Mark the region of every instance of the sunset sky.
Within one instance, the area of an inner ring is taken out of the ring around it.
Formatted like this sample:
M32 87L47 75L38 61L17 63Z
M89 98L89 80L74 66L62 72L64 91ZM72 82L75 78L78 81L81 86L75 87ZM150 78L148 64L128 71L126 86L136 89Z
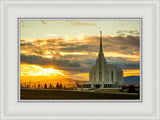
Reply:
M140 25L140 20L116 20L99 20L81 21L73 20L75 21L45 20L20 20L20 43L21 65L20 63L21 74L20 72L21 77L25 76L36 77L43 76L47 76L51 78L64 78L62 77L78 80L89 81L89 70L96 62L97 57L99 50L99 31L102 30L103 40L103 49L106 60L109 64L114 64L120 66L124 72L124 76L140 76L140 37L139 33Z

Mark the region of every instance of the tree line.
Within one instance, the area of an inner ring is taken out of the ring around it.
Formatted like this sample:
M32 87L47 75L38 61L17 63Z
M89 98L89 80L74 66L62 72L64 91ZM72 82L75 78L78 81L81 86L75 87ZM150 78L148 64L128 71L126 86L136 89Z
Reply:
M59 89L66 88L66 86L64 85L61 84L63 83L57 83L55 87L54 86L53 87L51 83L48 88L46 83L45 82L44 89L51 89L55 88Z

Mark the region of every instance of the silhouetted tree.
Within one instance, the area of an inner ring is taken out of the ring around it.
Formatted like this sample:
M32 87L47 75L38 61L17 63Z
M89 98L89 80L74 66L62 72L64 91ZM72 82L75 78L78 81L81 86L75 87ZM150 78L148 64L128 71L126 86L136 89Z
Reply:
M44 88L47 89L47 84L45 82Z
M41 88L41 86L42 85L38 84L38 88Z
M121 92L125 91L123 90L127 88L123 85L120 91Z
M25 83L25 89L27 86L26 81Z
M22 82L20 85L21 88L23 88Z
M27 88L30 88L30 85L27 85Z
M130 85L128 89L129 94L130 93L132 93L136 92L135 87L134 85Z
M36 85L35 82L33 87L36 88Z
M50 84L49 88L52 89L53 88L51 84Z
M79 83L80 82L76 82L76 86L79 87L81 87Z
M62 89L62 84L61 82L59 88Z
M56 88L59 88L59 83L57 83Z

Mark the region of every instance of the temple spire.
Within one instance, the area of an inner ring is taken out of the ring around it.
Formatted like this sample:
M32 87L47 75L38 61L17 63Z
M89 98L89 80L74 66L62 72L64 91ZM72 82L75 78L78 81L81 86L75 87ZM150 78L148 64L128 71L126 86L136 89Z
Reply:
M100 53L102 54L103 53L102 42L102 31L100 31Z

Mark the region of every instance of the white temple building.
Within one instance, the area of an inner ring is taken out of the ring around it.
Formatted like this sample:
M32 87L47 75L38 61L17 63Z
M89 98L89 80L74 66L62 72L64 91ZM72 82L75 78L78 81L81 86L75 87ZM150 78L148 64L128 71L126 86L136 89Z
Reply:
M100 30L100 48L97 60L96 61L96 65L94 66L92 66L91 70L89 72L89 82L86 83L86 85L88 88L99 89L116 88L122 87L123 85L123 72L120 67L116 66L117 65L108 64L105 59L103 52L102 43L102 33Z

